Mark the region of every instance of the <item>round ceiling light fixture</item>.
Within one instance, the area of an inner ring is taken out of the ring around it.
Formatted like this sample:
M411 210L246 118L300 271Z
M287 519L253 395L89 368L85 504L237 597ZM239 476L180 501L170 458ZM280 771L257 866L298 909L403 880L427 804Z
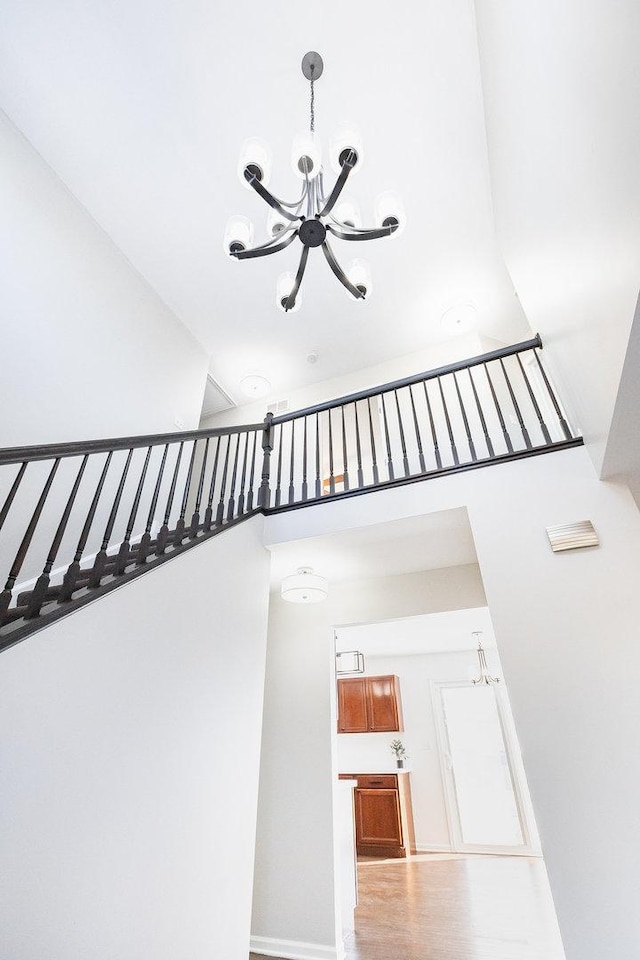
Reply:
M258 399L263 398L269 395L272 389L271 384L266 378L258 374L249 374L240 381L240 389L244 395L253 399Z
M475 327L477 320L477 309L472 303L467 302L453 305L442 314L441 321L443 329L452 336L468 332Z
M295 603L314 603L324 601L328 595L328 580L314 572L312 567L299 567L297 573L284 578L281 585L281 595L284 600Z

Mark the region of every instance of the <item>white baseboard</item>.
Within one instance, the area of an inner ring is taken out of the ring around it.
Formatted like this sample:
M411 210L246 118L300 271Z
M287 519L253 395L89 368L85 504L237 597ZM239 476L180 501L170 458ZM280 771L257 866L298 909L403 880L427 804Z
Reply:
M430 844L416 844L416 849L417 853L452 853L453 851L451 846L446 844L441 845L437 844Z
M341 944L339 949L319 944L308 943L299 941L283 940L265 937L251 937L250 948L251 952L268 957L286 958L284 960L341 960L344 956L344 950Z

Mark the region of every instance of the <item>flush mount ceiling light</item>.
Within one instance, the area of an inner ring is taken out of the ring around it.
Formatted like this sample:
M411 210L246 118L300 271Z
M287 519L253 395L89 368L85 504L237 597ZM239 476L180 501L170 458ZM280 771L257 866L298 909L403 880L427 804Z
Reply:
M240 389L245 396L255 399L266 397L271 391L271 383L264 377L258 374L249 374L240 381Z
M477 317L477 311L475 307L472 303L461 303L451 307L444 312L441 318L442 328L450 335L455 335L464 333L469 331L476 325Z
M355 260L345 271L339 264L328 242L328 235L345 241L361 241L386 237L398 232L403 224L402 205L394 193L389 191L380 195L375 202L375 227L362 228L356 205L341 196L348 177L362 166L363 153L359 137L351 131L342 132L331 144L331 159L338 176L331 190L325 193L321 146L315 135L315 99L314 84L323 74L323 60L317 52L308 52L302 60L302 73L310 83L310 132L295 137L292 152L293 171L303 182L299 199L289 203L277 198L266 189L271 166L270 151L266 144L254 138L245 142L240 159L239 174L243 183L254 190L271 207L267 222L268 241L252 248L253 224L243 216L234 216L228 221L223 247L229 256L238 260L267 256L281 251L298 239L303 247L296 275L285 273L280 276L277 286L277 306L287 313L300 308L299 292L310 249L320 246L333 273L346 289L350 298L363 302L372 289L369 267L363 260Z
M326 599L328 595L328 583L327 579L314 573L311 567L299 567L297 573L284 578L281 585L281 596L285 601L297 603L311 603L320 602Z

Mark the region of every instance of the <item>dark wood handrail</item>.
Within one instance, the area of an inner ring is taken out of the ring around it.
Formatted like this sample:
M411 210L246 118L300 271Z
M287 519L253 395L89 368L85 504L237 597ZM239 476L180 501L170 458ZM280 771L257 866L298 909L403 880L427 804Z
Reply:
M433 379L472 367L508 357L536 348L542 348L542 342L538 333L534 338L480 355L436 368L432 370L416 374L376 387L370 388L341 397L337 399L318 404L284 414L273 418L272 424L275 425L329 410L362 400L375 397L412 385Z
M0 464L24 463L34 461L80 456L88 454L134 449L162 444L232 435L245 432L262 431L265 423L252 424L192 431L112 438L90 441L74 441L65 443L4 448L0 450Z

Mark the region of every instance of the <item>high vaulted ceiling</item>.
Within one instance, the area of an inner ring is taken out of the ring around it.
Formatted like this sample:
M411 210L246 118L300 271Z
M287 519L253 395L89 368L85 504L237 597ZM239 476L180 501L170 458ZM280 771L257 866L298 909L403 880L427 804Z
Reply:
M390 4L384 0L352 0L348 3L303 4L277 0L228 4L195 0L55 0L5 0L0 37L0 105L74 194L211 355L211 374L238 400L240 379L249 372L263 372L279 393L424 348L447 337L440 318L450 306L470 301L476 306L479 333L508 342L528 336L528 327L497 247L493 220L473 0L426 0L422 3ZM324 56L325 70L316 90L317 129L325 146L346 120L360 129L366 150L365 166L348 191L370 220L376 193L395 188L403 198L408 223L403 235L358 246L334 242L342 261L364 255L371 263L374 287L370 303L351 303L316 250L304 280L302 311L284 316L275 306L275 282L281 271L296 267L300 246L260 261L235 263L223 255L222 239L228 215L239 212L255 220L257 236L265 235L266 206L239 182L236 170L240 146L249 135L268 140L275 156L271 189L288 199L298 188L290 166L291 136L307 127L309 88L300 71L301 55L314 48ZM306 363L309 351L318 351L319 364Z

